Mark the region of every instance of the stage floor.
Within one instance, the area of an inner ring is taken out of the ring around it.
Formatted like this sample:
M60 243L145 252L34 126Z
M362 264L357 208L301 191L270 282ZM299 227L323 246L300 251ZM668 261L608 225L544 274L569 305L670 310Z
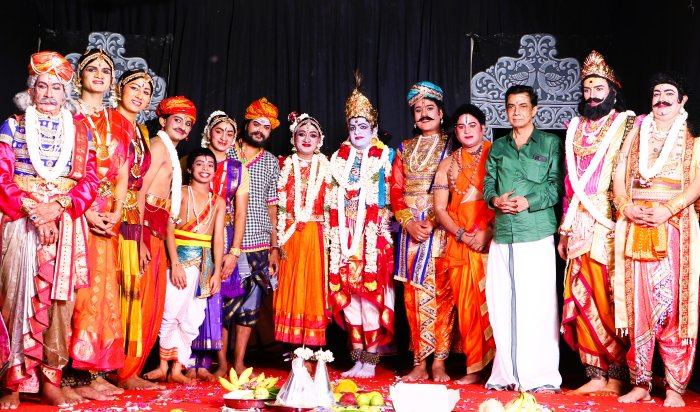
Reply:
M219 411L223 405L222 397L226 391L217 384L199 382L194 384L184 386L168 384L166 390L128 391L115 401L83 403L72 408L57 409L63 411L101 412L138 411L170 412L175 409L187 412L210 412ZM652 402L625 405L618 403L614 397L592 397L536 394L538 403L551 409L556 412L623 411L637 412L670 410L662 407L662 393L655 393ZM480 403L489 398L495 398L505 403L516 396L515 392L501 392L485 390L482 385L469 385L461 386L448 383L448 387L460 390L461 399L457 406L456 411L476 411ZM377 390L388 396L388 387L398 380L398 376L392 371L380 366L376 378L356 381L361 390ZM700 410L700 394L689 390L685 398L687 406L684 410ZM57 411L56 407L49 407L30 402L23 402L18 410L23 411ZM282 367L268 367L258 370L265 372L266 376L279 376L284 380L288 372ZM334 381L340 378L340 372L329 367L330 378Z

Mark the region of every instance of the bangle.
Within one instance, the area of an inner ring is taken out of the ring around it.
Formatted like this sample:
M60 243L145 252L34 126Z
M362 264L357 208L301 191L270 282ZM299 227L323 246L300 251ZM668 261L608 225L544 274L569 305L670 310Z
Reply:
M677 196L662 205L667 208L670 212L673 217L675 215L685 208L685 197L683 193L682 193Z
M72 199L70 196L64 195L55 199L56 202L64 208L64 210L69 208L72 204Z
M415 219L412 212L407 208L407 209L400 210L395 213L396 219L398 220L402 227L404 227L411 221Z
M458 242L462 242L461 238L466 232L467 231L463 228L461 227L456 231L455 235L456 239Z
M279 251L280 247L279 245L272 245L271 244L270 249L278 249Z
M240 248L238 247L231 247L228 253L236 257L238 257L240 256L242 252Z
M630 205L632 204L632 200L627 196L615 196L613 200L613 203L618 212L622 212L625 207Z

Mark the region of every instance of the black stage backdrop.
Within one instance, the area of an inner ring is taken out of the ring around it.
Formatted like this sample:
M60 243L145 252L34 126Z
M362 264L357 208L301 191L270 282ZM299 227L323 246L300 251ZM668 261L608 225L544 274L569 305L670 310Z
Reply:
M244 109L253 100L265 95L280 108L281 128L272 135L271 151L276 154L287 154L291 149L285 116L292 110L309 113L319 119L327 136L323 151L330 155L346 137L344 103L353 85L352 71L357 67L364 75L364 91L379 109L380 128L389 133L389 143L394 147L411 133L412 121L404 98L410 86L418 80L431 80L444 88L447 112L469 100L470 33L478 40L474 49L474 73L494 63L500 55L516 56L518 36L529 33L551 33L557 37L558 58L573 57L580 61L594 48L602 53L619 74L630 108L639 113L649 111L648 77L659 70L673 69L687 76L692 91L691 101L700 98L700 10L695 10L693 0L653 1L598 1L578 2L554 0L509 1L501 0L315 0L122 0L18 0L3 5L4 21L0 28L2 64L0 68L0 117L16 112L10 98L25 86L29 54L50 45L62 53L83 52L89 31L111 31L126 35L126 56L146 57L152 69L167 80L169 95L181 94L190 98L197 104L199 119L188 143L179 149L184 153L198 143L204 120L211 111L221 108L241 121ZM397 329L400 349L405 350L407 336L400 289L397 293ZM563 348L562 368L577 368L579 375L583 372L574 354Z
M389 133L392 147L410 134L412 122L404 99L410 85L419 80L430 80L443 87L448 112L469 99L470 47L469 32L480 36L475 51L475 71L495 62L495 49L511 56L517 55L517 41L514 47L488 48L497 34L513 38L526 33L552 33L558 38L559 57L584 58L592 47L600 51L619 74L631 108L638 112L649 111L647 80L653 72L672 68L688 76L693 91L700 90L700 10L695 11L690 0L655 2L610 1L564 2L556 0L517 1L345 0L323 1L301 0L274 1L188 0L38 0L12 2L1 27L3 64L1 70L3 86L0 90L0 115L4 117L16 111L10 98L25 86L27 57L39 47L38 38L48 30L56 36L43 42L64 53L84 51L73 46L77 34L98 31L118 32L127 36L126 55L162 59L157 50L150 49L146 42L172 35L171 61L148 61L154 70L167 81L169 95L182 94L194 100L200 119L181 153L196 145L207 114L221 108L240 121L248 102L265 95L280 108L281 128L273 134L272 152L286 155L291 147L284 117L292 110L309 113L321 120L327 139L323 152L331 154L345 137L343 107L353 83L352 71L357 67L365 74L364 91L379 109L380 128Z

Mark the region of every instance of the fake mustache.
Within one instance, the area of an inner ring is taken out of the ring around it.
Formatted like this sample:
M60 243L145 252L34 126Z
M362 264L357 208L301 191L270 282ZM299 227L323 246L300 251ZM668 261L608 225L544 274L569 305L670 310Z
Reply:
M592 97L588 99L585 102L590 105L590 104L594 102L597 103L601 103L605 100L601 98L596 98Z
M263 136L261 132L255 131L251 133L250 132L250 137L253 137L257 136L262 138Z
M44 97L44 98L39 99L38 104L45 104L58 105L58 101L56 99L48 97Z
M174 130L180 133L185 134L186 134L185 130L181 128L177 128Z
M423 122L425 120L429 121L433 121L435 119L429 116L424 116L422 117L417 121L419 122Z
M652 106L654 107L668 107L672 105L670 102L661 100L659 101Z

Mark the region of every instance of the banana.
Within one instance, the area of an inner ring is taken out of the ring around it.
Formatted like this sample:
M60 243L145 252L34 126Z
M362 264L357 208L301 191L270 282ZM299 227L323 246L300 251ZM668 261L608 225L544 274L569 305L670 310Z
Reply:
M249 382L249 378L253 371L253 367L249 367L241 373L238 379L238 384L242 386Z
M264 382L262 383L262 387L267 389L272 388L273 388L278 381L280 379L277 377L268 377L270 378L266 378Z
M235 370L235 368L231 368L229 374L229 381L235 385L239 385L239 379L237 374Z
M233 383L222 377L219 377L219 382L226 390L231 391L235 391L240 389L239 385Z
M506 404L504 408L504 412L518 412L523 411L526 407L525 403L524 405L525 397L523 396L524 392L520 392L516 398Z
M255 386L261 385L259 384L266 379L265 376L264 372L262 372L254 378L253 378L251 382L255 382L256 383Z

